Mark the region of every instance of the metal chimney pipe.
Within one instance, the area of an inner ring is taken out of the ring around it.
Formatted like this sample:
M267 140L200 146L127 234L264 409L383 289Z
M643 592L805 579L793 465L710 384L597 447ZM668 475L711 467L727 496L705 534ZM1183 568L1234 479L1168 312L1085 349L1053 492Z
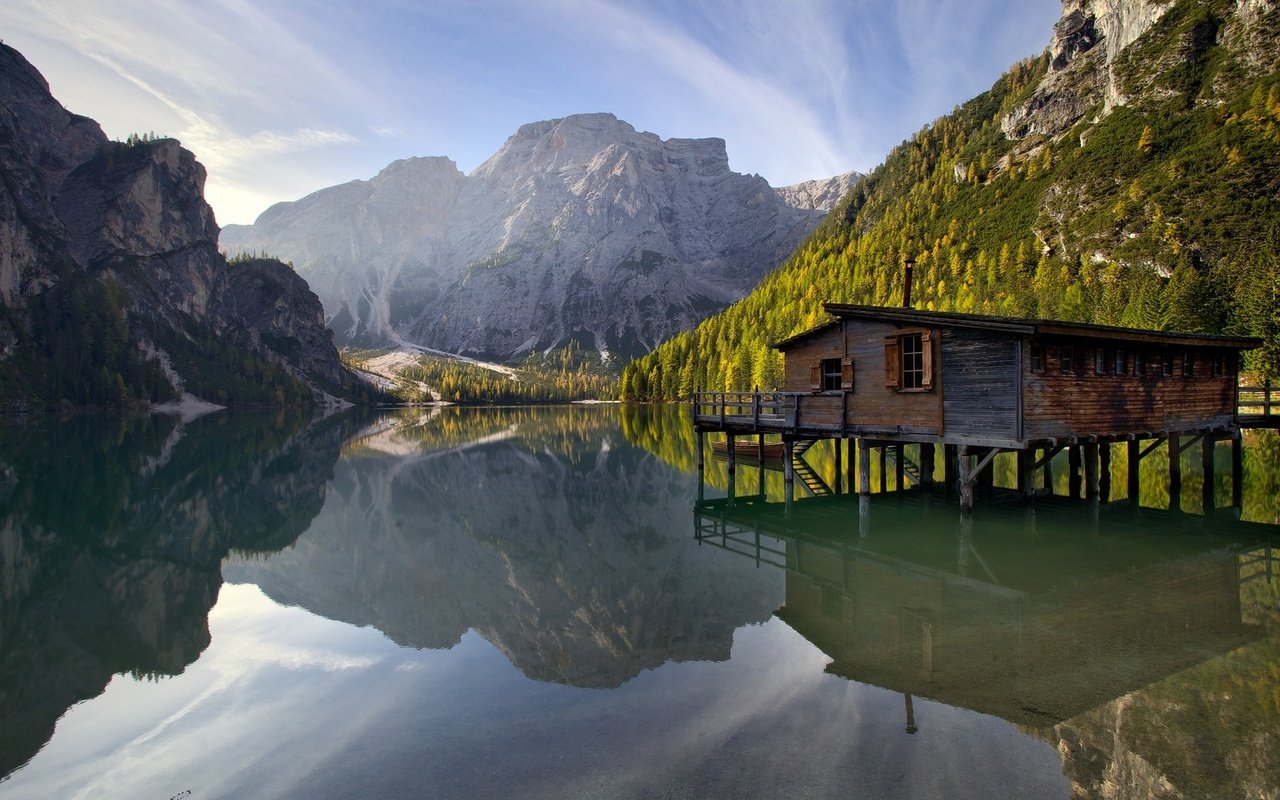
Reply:
M911 301L914 260L908 258L904 263L904 277L903 300L902 304L904 308L912 308L912 303Z

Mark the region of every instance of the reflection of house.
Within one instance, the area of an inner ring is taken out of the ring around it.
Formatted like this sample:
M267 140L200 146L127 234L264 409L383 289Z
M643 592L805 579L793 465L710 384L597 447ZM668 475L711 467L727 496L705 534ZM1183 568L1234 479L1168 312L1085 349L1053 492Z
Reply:
M1258 346L1257 339L1137 330L1085 324L826 303L825 308L836 319L776 344L785 356L785 391L780 393L702 393L695 398L695 425L700 432L722 431L729 435L778 433L786 440L859 438L865 447L920 443L922 466L932 467L934 444L966 449L952 454L983 458L974 469L965 458L958 478L967 486L1001 448L1022 453L1019 474L1030 473L1034 450L1088 445L1085 459L1097 474L1098 443L1168 441L1173 454L1184 448L1182 437L1230 438L1237 434L1237 376L1240 351Z
M963 518L929 512L925 504L875 498L866 537L848 527L858 508L845 498L822 498L798 505L788 518L783 504L703 502L696 511L697 537L786 569L786 603L776 614L833 659L828 671L843 677L1045 728L1259 637L1262 628L1242 621L1240 554L1245 540L1274 535L1274 527L1192 518L1195 530L1178 531L1176 518L1157 512L1103 514L1096 525L1088 515L1061 508L1028 516L1007 509ZM1229 527L1230 537L1204 533L1209 524Z

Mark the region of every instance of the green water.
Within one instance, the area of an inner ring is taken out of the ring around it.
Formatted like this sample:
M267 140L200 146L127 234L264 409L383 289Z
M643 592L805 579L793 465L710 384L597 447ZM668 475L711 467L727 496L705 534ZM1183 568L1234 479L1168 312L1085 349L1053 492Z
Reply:
M1180 512L1170 512L1166 472L1144 463L1141 502L1094 505L1057 498L987 504L964 518L946 498L914 492L784 499L780 475L739 464L731 498L724 464L711 459L700 482L687 416L681 409L606 406L534 409L451 409L309 419L220 413L185 423L166 417L5 420L0 426L0 794L0 798L811 798L1271 798L1280 790L1280 576L1275 435L1252 435L1246 444L1243 507L1201 514L1198 451L1185 462ZM834 485L835 453L824 445L807 457ZM1212 490L1216 507L1230 503L1230 481Z

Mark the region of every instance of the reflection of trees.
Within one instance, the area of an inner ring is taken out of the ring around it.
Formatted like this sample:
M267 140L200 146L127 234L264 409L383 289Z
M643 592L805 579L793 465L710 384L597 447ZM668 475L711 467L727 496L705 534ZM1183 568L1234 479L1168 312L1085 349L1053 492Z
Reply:
M344 455L380 450L373 434L392 438L401 445L397 450L403 452L409 447L420 452L450 449L508 433L526 443L530 450L546 449L567 456L582 447L583 443L597 440L606 432L616 429L618 422L618 406L614 404L577 404L561 406L531 406L485 407L449 406L391 412L378 420L373 431L354 437L344 448Z
M628 441L657 455L672 466L691 473L696 471L696 445L688 403L657 405L623 405L621 411L622 430ZM1244 456L1243 519L1264 522L1280 523L1280 434L1265 429L1244 433ZM1147 508L1169 508L1169 468L1167 452L1162 446L1142 460L1139 502ZM1180 506L1182 510L1197 514L1203 510L1202 499L1203 476L1199 443L1181 452L1182 488ZM1215 496L1218 509L1229 505L1231 495L1231 459L1227 443L1220 443L1215 450ZM837 470L834 447L827 440L810 449L803 458L832 486ZM1124 445L1112 447L1111 468L1112 497L1123 498L1127 487L1128 456ZM1006 452L995 459L993 466L996 487L1011 489L1017 486L1015 456ZM722 491L727 490L728 480L723 460L716 459L708 446L704 478L706 485ZM736 493L756 494L759 475L754 461L739 460ZM1069 485L1068 455L1064 450L1054 458L1051 467L1055 495L1067 496ZM765 490L770 500L783 497L784 487L780 467L766 471ZM871 486L878 492L881 471L878 457L871 460ZM940 487L943 477L943 458L940 448L935 463L935 480ZM919 464L918 446L908 444L906 455L911 462ZM842 449L842 470L848 470L852 441ZM887 469L887 485L893 488L895 466L890 462ZM1040 486L1041 473L1037 472L1035 485ZM797 487L797 498L805 493Z
M268 551L290 544L323 504L325 482L352 422L343 416L313 425L304 418L217 414L184 425L164 416L47 418L0 427L0 589L0 719L0 776L22 764L50 737L54 723L70 705L100 693L113 674L154 675L179 673L203 651L209 640L206 618L221 585L220 563L230 550Z

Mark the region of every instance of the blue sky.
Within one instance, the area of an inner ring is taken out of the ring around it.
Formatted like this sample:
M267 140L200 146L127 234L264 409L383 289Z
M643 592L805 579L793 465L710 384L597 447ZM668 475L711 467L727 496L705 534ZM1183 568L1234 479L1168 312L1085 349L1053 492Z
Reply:
M356 4L311 0L81 0L7 0L0 8L0 38L20 51L46 76L56 97L72 111L96 118L113 139L148 130L180 138L209 169L206 194L221 224L250 222L272 202L295 199L318 188L373 175L395 158L446 155L469 173L524 122L604 110L664 138L717 136L726 140L731 169L763 175L775 186L877 166L889 149L926 123L991 85L1009 65L1046 47L1061 7L1059 0L829 0L680 2L676 0L367 0Z

